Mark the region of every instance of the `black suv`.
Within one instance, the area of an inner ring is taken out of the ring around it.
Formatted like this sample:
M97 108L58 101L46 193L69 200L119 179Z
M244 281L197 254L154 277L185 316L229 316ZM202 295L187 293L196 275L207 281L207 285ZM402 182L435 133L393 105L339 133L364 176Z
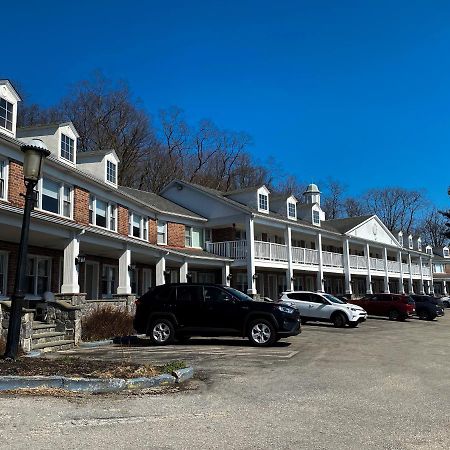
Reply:
M409 295L415 301L416 305L416 312L417 316L421 319L430 320L434 320L438 316L444 316L444 311L443 307L439 304L438 300L433 297L425 295Z
M300 334L300 315L297 309L282 304L257 301L235 289L220 285L204 284L178 283L158 286L151 289L136 301L136 312L134 320L134 327L137 332L147 334L153 343L161 345L169 344L176 339L184 340L194 335L199 336L247 336L252 344L256 346L267 346L282 338Z

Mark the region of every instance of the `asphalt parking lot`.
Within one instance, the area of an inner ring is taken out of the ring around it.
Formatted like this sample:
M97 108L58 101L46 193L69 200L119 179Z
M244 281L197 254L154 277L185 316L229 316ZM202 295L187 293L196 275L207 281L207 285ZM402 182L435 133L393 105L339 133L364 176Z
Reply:
M193 383L194 390L161 395L122 397L94 397L72 401L61 399L0 397L0 433L10 448L47 448L54 445L66 448L95 447L172 449L198 448L367 449L446 449L450 447L450 314L436 321L426 322L415 319L403 323L373 318L355 329L337 329L325 324L305 325L301 335L280 342L277 346L269 348L251 348L246 341L237 339L192 339L189 344L164 347L151 347L142 342L137 345L112 346L67 352L84 357L159 363L182 359L205 375Z

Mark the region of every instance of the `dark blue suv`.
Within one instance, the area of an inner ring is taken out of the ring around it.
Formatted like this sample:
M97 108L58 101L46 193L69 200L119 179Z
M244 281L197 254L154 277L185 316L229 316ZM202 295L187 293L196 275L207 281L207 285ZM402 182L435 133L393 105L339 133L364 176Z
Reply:
M151 289L136 301L136 312L134 320L134 327L137 332L147 334L154 344L163 345L171 343L175 340L185 340L192 336L237 336L248 337L251 343L256 346L269 346L281 338L292 336L300 333L300 316L298 310L289 306L279 303L257 301L237 290L226 286L207 284L178 283L158 286Z

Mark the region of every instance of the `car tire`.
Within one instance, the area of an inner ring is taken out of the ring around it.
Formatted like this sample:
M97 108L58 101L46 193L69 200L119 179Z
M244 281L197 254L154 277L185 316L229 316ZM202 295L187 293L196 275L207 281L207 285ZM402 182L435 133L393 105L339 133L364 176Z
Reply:
M152 321L149 327L147 334L149 337L152 344L159 345L167 345L173 343L175 336L175 332L173 324L169 319L161 318Z
M443 304L446 308L450 308L450 302L444 301Z
M348 323L349 327L354 328L358 327L359 323L360 322L350 322Z
M274 326L273 327L272 323L265 319L258 319L251 322L248 327L248 337L252 345L257 346L270 346L275 342L277 338Z
M402 320L399 312L397 312L399 311L394 309L390 311L389 310L388 318L389 316L389 320L394 321Z
M345 326L347 323L347 317L342 313L335 313L332 317L331 319L333 323L334 327L339 328L345 327Z

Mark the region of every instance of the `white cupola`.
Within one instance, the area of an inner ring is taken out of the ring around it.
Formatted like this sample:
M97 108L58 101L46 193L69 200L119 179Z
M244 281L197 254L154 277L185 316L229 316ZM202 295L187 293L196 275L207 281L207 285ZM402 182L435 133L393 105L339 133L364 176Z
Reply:
M313 184L308 185L306 191L302 194L306 197L305 198L307 204L312 204L317 203L320 207L320 195L321 193L318 188L317 185L312 183Z

